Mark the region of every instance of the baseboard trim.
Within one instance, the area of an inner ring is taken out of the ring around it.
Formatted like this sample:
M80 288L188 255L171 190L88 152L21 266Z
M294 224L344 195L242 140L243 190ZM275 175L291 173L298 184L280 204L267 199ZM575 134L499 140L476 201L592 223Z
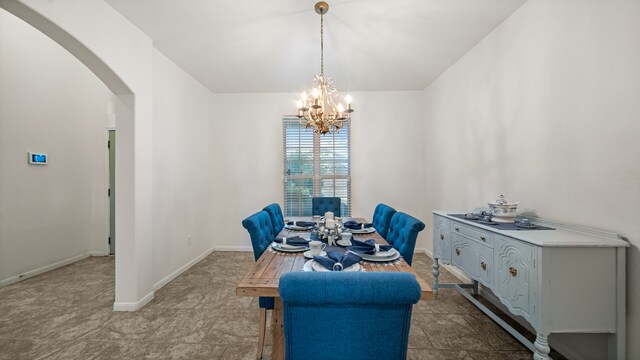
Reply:
M153 285L152 290L156 291L161 288L184 272L203 259L214 251L214 247L212 247L207 250L193 259L162 279Z
M556 350L559 353L569 359L580 360L585 360L585 358L581 356L561 342L557 341L556 341L551 337L549 340L550 346Z
M10 277L6 279L0 280L0 287L6 286L35 276L55 269L78 261L87 258L91 256L92 252L86 252L48 265L32 270L28 271L16 276Z
M109 256L109 254L104 252L105 251L92 251L88 253L91 255L89 256L96 257L100 257Z
M236 251L249 252L253 251L252 247L248 246L213 246L213 250L216 251Z
M136 302L115 302L113 305L113 311L123 312L126 311L137 311L152 300L154 299L154 291L151 291L146 295L142 298Z

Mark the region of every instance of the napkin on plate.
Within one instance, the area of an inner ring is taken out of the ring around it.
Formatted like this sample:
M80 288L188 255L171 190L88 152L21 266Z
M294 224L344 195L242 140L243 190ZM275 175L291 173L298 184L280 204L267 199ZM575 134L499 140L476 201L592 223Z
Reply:
M355 254L351 253L329 252L326 257L314 256L314 260L324 267L330 270L335 271L341 271L361 261L362 259L361 257Z
M373 239L362 241L351 239L352 246L348 247L347 249L354 252L362 254L368 254L372 255L376 253L376 245ZM379 245L379 251L388 251L394 248L390 245Z
M307 246L309 242L309 241L301 237L297 236L293 237L286 238L286 243L287 245L296 246ZM272 241L282 244L284 239L280 238L276 238Z
M303 227L311 227L315 226L315 222L305 221L296 221L295 224L296 226ZM294 225L294 221L290 221L286 224L289 225Z
M343 223L344 227L353 230L359 230L368 228L372 227L372 223L361 223L354 220L350 220Z

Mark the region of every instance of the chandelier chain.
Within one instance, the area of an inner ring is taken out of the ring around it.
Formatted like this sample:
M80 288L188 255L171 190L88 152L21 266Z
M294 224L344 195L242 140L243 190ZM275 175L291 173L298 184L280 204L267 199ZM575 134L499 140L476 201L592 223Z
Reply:
M321 75L324 79L324 59L323 54L324 50L323 41L323 14L321 14Z

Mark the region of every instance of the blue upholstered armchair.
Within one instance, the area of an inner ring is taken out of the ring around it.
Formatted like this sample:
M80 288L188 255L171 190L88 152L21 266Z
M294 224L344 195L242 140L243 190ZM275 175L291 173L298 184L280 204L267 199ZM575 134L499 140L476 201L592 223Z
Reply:
M405 273L386 273L382 272L364 273L329 272L325 273L303 272L292 272L283 275L280 280L279 291L283 304L284 326L287 360L363 360L367 359L406 360L412 307L420 299L421 289L413 274Z
M257 261L274 239L273 228L269 214L264 210L250 216L242 221L243 227L249 231L255 259ZM266 309L274 309L274 299L267 297L259 297L259 303L260 317L258 347L257 359L261 359L263 350L266 331Z
M413 256L418 233L425 228L425 224L419 220L407 214L400 212L396 212L392 217L386 239L388 243L392 244L395 249L398 250L408 264L411 265Z
M318 215L322 216L329 211L333 213L336 216L341 217L341 199L338 197L312 197L312 215Z
M385 204L381 203L376 206L373 216L373 226L376 230L382 237L386 239L392 217L396 213L395 209Z
M263 212L264 211L268 213L272 224L272 232L274 237L278 235L285 225L282 211L278 203L273 203L263 208Z

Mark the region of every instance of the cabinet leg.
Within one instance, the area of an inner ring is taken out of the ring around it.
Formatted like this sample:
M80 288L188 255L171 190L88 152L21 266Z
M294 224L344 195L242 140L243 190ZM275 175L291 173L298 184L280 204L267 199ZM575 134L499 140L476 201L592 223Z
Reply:
M474 280L473 283L473 293L476 297L479 293L479 282Z
M438 283L439 269L438 258L436 258L434 257L432 269L432 273L434 278L434 286L433 291L436 296L438 294L438 290L439 282Z
M534 344L535 352L533 355L533 360L550 360L552 359L548 356L551 349L549 347L547 335L545 334L538 333Z

